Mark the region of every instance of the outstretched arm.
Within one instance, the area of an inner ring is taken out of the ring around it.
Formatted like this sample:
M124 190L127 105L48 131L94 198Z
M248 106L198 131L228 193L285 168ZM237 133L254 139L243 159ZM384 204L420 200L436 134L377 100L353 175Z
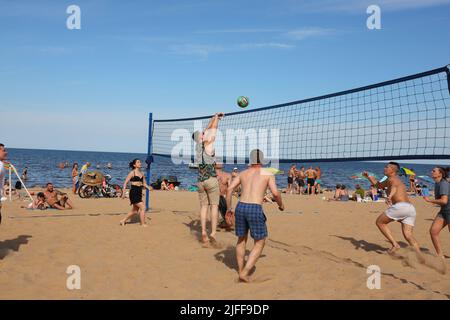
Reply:
M387 185L387 180L381 183L373 176L369 176L368 171L367 173L366 171L361 174L368 179L372 185L376 186L380 189L385 189Z
M206 142L210 142L214 141L216 134L218 126L219 121L223 118L224 114L225 113L219 112L214 115L211 119L206 128L204 134L204 141Z

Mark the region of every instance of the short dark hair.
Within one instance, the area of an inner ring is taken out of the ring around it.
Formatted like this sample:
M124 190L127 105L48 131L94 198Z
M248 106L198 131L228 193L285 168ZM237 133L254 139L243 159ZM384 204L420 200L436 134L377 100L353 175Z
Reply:
M5 147L4 144L0 143L0 147L4 147L3 148Z
M387 164L392 165L396 167L396 169L397 173L400 169L400 164L396 162L394 162L392 161Z
M39 192L37 195L38 198L44 198L45 196L43 192Z
M46 184L46 186L53 185L53 183L49 182Z

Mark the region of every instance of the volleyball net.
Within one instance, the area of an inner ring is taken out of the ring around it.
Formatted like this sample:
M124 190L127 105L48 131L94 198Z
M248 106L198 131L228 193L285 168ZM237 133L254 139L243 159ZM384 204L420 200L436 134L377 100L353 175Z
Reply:
M215 147L218 160L224 163L234 163L246 161L251 150L259 147L268 158L282 162L364 161L369 160L424 159L450 159L450 73L447 66L421 73L368 86L308 99L266 107L227 114L220 123ZM195 145L191 138L193 132L205 128L211 116L193 118L158 120L151 121L149 136L149 155L170 156L175 163L189 163L193 158Z

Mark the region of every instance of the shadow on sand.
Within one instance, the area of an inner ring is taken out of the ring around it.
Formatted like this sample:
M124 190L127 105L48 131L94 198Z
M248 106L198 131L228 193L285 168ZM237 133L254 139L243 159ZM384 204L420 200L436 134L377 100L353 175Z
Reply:
M4 259L8 254L12 251L18 252L21 245L24 245L29 243L28 239L33 237L29 235L21 235L17 237L17 238L9 240L0 241L0 260Z

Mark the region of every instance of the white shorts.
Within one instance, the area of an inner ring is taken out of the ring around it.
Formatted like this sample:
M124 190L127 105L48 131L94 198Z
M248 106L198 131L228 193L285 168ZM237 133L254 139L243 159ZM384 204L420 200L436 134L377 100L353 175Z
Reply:
M405 202L400 202L395 204L389 208L385 211L385 215L391 219L396 221L400 221L402 223L407 225L414 226L415 225L416 215L416 211L414 207L411 203Z

